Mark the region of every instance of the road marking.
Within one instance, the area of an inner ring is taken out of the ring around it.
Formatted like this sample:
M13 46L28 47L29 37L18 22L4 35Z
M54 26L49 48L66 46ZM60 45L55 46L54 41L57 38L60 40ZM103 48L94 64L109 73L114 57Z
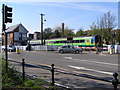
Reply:
M68 65L66 66L73 68L80 70L79 69L90 71L101 73L110 75L114 75L113 74L112 72L107 72L98 70L86 68L85 67L81 67Z
M72 57L64 57L62 58L68 59L72 59Z
M40 65L44 66L51 67L51 65L39 63L37 61L36 63L32 61L28 61L31 63L36 65ZM65 71L69 70L64 68L58 67L55 66L56 69L67 70Z
M28 61L27 63L38 65L46 66L51 68L51 65L39 63L40 62ZM56 69L60 69L66 71L67 71L69 70L64 68L58 67L55 66ZM9 58L9 60L11 60L18 61L16 59Z
M118 66L118 64L115 64L103 62L91 61L91 59L88 60L90 61L86 60L78 59L74 59L74 60L87 62L94 63L103 64L107 65Z
M83 74L94 76L98 77L98 75L91 74L83 72L75 71L72 72Z

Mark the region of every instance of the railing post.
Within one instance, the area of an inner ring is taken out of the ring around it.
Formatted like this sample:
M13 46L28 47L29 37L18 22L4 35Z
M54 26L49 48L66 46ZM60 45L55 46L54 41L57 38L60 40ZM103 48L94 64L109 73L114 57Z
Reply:
M52 81L51 85L55 86L54 85L55 81L54 80L54 64L50 65L52 66L51 73L52 71Z
M25 67L24 69L25 63L25 59L23 57L22 62L22 70L23 82L25 79Z
M114 74L113 72L114 79L112 80L112 84L114 88L114 90L117 90L117 87L119 83L119 80L117 79L118 75L119 74L115 72Z

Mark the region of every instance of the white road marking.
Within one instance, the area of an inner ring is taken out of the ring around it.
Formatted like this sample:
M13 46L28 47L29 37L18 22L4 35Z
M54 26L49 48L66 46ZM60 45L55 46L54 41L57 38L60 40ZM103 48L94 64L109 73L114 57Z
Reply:
M74 59L74 60L87 62L100 64L110 65L114 66L118 66L118 64L109 63L103 62L91 61L91 59L87 60L78 59Z
M85 70L96 72L105 74L112 75L114 74L111 72L107 72L98 70L86 68L85 67L81 67L69 65L67 65L67 66L72 68Z
M72 57L64 57L62 58L68 59L72 59Z

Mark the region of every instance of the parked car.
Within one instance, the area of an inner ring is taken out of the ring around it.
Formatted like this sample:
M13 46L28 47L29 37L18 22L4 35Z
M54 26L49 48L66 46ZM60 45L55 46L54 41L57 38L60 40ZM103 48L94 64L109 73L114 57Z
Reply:
M8 51L11 52L17 51L16 50L15 46L8 45L7 48ZM5 46L2 46L1 50L2 48L2 51L5 51Z
M63 45L65 46L58 47L58 52L61 53L74 53L78 54L83 51L82 50L81 48L75 48L74 46L70 45Z

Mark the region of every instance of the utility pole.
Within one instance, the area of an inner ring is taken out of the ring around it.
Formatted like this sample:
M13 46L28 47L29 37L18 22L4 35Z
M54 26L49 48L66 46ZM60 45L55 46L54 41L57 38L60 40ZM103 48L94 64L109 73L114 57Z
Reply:
M41 43L43 46L43 18L44 14L40 14L41 16Z
M64 23L62 23L62 32L64 35Z

